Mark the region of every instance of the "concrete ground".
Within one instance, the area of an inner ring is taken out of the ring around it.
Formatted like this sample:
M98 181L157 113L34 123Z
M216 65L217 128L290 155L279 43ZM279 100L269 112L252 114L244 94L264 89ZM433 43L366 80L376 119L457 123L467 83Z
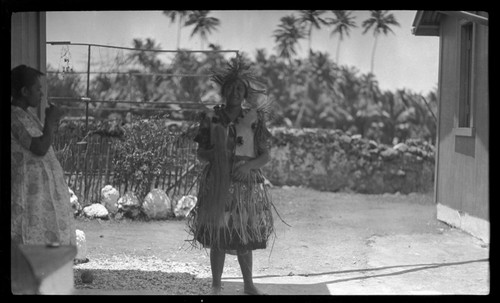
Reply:
M287 276L256 276L254 281L262 291L272 295L433 295L455 295L459 294L476 295L485 295L489 293L489 265L487 248L482 248L480 243L457 231L449 231L438 236L430 236L425 234L384 236L372 238L371 251L366 258L367 267ZM224 294L241 294L242 284L242 278L225 278Z
M436 208L432 201L432 196L410 195L367 195L326 193L300 188L273 189L273 197L280 214L289 226L285 224L276 217L276 238L272 248L254 251L254 282L259 289L270 295L486 295L490 293L490 278L489 245L470 235L436 220ZM223 276L223 295L242 295L243 284L236 257L228 255ZM180 235L185 228L183 220L174 222L149 224L145 232L153 239L165 237L165 224L168 224L169 234L176 238L174 230L178 230ZM91 295L163 295L163 291L77 289L74 294ZM209 261L205 254L192 252L188 255L172 255L172 259L189 260L208 269ZM87 241L98 240L104 238L93 232L91 226L86 224ZM178 240L157 241L158 252L168 250L167 244ZM185 241L185 235L179 237L178 241ZM118 228L123 234L125 225ZM112 245L120 245L117 239ZM112 235L105 235L109 240Z

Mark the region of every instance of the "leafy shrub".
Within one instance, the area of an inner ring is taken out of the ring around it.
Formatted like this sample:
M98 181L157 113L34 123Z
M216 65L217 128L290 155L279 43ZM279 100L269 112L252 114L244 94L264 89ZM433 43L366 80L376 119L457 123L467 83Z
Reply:
M189 138L182 136L183 132L172 133L168 126L167 120L159 116L148 119L135 119L130 123L125 125L123 139L117 142L115 155L113 159L114 175L114 183L124 185L125 187L124 191L132 191L136 193L141 201L158 182L163 175L167 172L185 164L186 157L181 160L177 157L172 157L172 149L179 153L185 153L191 160L195 160L195 153L189 150L193 143L189 142Z

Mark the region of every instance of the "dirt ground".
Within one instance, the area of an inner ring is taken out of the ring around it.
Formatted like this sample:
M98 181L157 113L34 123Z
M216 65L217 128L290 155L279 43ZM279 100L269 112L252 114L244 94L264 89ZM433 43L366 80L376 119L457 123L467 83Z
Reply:
M323 192L297 187L272 188L273 199L280 215L288 226L275 216L276 238L271 241L267 249L254 251L254 281L259 288L270 295L375 295L383 294L407 295L420 294L488 294L490 290L489 281L489 246L476 238L436 220L436 210L432 194L388 195L369 195ZM75 266L75 294L130 294L203 295L209 293L211 283L208 251L190 248L185 221L154 221L150 222L79 220L77 227L86 233L89 262ZM223 276L223 295L242 295L242 281L236 256L227 255ZM91 284L82 283L80 275L90 269L94 278Z

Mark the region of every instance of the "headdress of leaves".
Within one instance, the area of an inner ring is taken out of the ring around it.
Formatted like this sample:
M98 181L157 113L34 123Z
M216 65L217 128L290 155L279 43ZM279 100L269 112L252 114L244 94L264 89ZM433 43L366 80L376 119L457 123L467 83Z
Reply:
M275 114L276 110L274 109L275 103L268 95L264 82L260 80L251 67L239 53L237 56L233 58L227 63L225 68L217 70L212 70L211 80L220 86L222 91L225 87L225 86L238 80L242 80L247 89L247 96L246 100L249 105L257 109L260 114L262 114L264 119L269 122L278 118L279 117Z
M211 80L217 84L224 90L225 86L237 80L242 80L246 87L249 97L254 94L263 94L267 91L264 89L259 89L255 86L264 86L264 83L260 80L258 78L253 70L252 70L250 65L243 59L242 55L239 54L226 63L227 67L220 69L216 69L212 70Z

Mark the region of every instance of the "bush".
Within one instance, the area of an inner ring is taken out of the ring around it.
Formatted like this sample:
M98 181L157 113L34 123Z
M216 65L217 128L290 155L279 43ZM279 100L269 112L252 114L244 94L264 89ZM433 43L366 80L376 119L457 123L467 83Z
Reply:
M179 167L186 168L187 163L196 161L196 153L192 150L194 143L180 133L172 133L166 125L166 120L160 117L154 117L150 119L136 119L132 123L124 125L124 139L118 142L116 146L116 153L113 159L114 175L114 183L125 185L124 191L132 191L137 194L140 201L142 201L152 188L155 188L161 178L167 172ZM172 156L173 153L181 153L184 157Z
M193 150L196 146L191 137L190 123L183 122L175 123L176 127L172 127L173 122L158 115L146 119L134 118L124 124L111 120L98 121L90 120L87 130L84 119L66 119L59 126L54 147L58 158L65 169L73 174L77 171L86 175L90 190L96 191L96 195L81 189L77 190L85 201L98 196L100 188L105 185L100 183L112 184L123 194L128 191L134 192L141 201L153 187L175 188L174 194L189 194L177 190L181 185L190 184L185 188L192 188L192 182L186 179L186 167L192 167L191 176L196 170L196 155ZM107 163L109 155L110 180L105 182L103 174L96 177L95 172L102 173L102 163ZM89 144L77 145L78 141L85 141ZM101 140L107 138L111 140Z

